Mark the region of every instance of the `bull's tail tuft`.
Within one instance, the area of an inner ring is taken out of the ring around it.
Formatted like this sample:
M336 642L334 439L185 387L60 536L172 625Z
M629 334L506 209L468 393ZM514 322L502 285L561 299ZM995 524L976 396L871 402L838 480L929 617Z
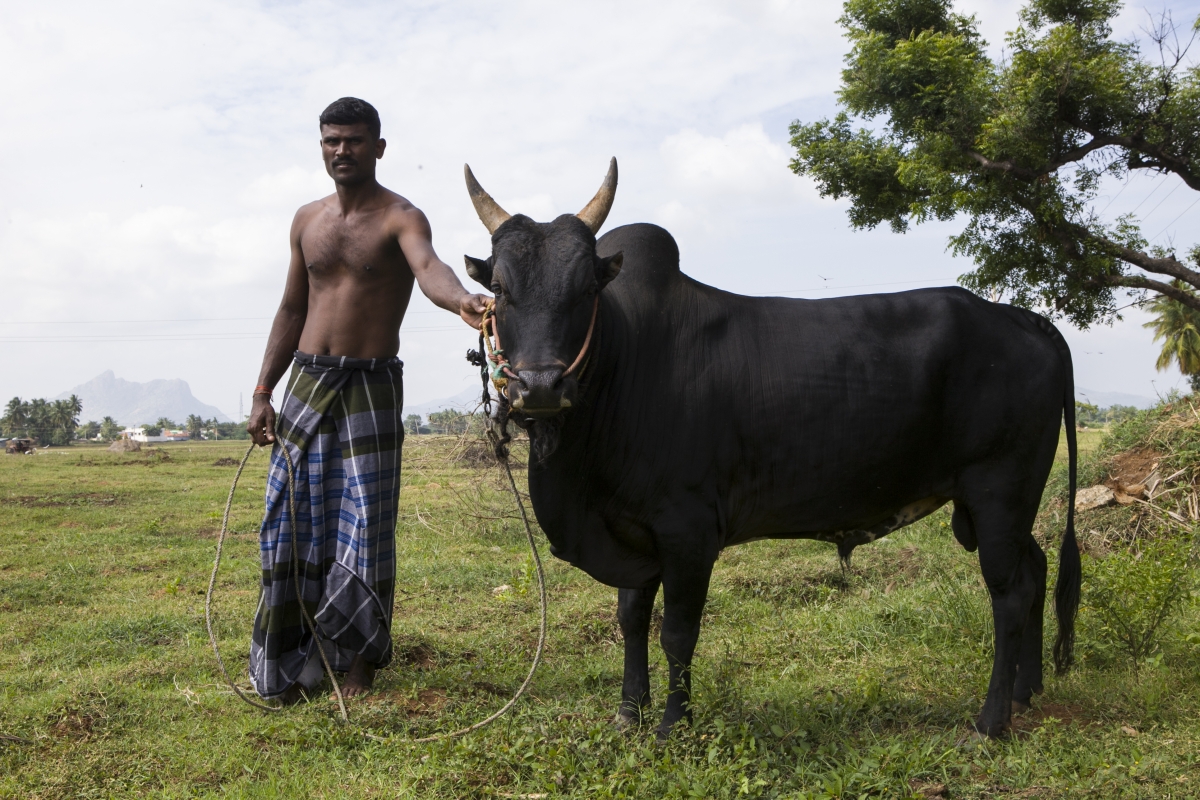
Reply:
M1064 415L1068 453L1068 468L1069 490L1066 528L1062 539L1059 556L1059 569L1056 583L1054 601L1058 632L1053 648L1053 655L1057 674L1064 674L1072 665L1075 634L1075 620L1080 599L1082 571L1080 555L1074 527L1075 505L1077 485L1077 444L1074 401L1073 368L1069 349L1058 331L1054 331L1065 361L1066 375L1064 398Z

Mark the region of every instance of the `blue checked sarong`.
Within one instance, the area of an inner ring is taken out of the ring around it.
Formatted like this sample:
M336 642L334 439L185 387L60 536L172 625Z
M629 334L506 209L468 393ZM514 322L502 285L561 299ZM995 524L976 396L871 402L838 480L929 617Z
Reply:
M301 595L316 624L333 669L346 672L356 655L377 666L387 665L393 653L390 633L395 581L395 533L399 495L402 440L402 363L398 358L364 359L310 355L297 351L287 390L282 398L266 491L266 514L261 531L262 591L254 623L250 659L250 675L256 691L264 698L277 697L298 681L310 688L321 679L321 667L312 638L304 623L293 578L291 538L294 526L300 565ZM287 467L279 447L287 447L295 466L296 520L292 520L287 497Z

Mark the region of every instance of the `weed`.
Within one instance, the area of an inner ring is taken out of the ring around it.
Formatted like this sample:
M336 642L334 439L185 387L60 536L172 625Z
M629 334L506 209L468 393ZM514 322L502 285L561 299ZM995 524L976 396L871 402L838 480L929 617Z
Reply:
M1147 660L1162 659L1157 655L1165 630L1190 596L1194 581L1194 559L1191 541L1177 538L1156 540L1144 544L1138 551L1114 552L1102 558L1087 558L1084 567L1084 615L1094 615L1092 629L1103 644L1129 657L1135 671Z

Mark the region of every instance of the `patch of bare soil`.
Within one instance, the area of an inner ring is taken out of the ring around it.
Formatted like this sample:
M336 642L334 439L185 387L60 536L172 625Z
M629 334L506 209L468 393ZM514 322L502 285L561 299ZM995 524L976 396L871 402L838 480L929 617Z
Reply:
M421 642L404 645L399 645L395 648L393 658L395 662L409 665L421 669L430 669L436 667L438 661L436 652L430 645Z
M364 697L363 702L370 706L374 706L386 704L397 708L408 717L435 715L443 709L448 702L447 693L441 688L426 688L419 690L415 699L405 691L393 690L374 692Z
M916 798L942 798L949 797L949 792L945 784L929 782L924 782L913 778L909 783L910 788Z
M109 506L115 504L117 500L116 496L107 494L95 493L80 494L37 496L16 496L0 497L0 504L17 505L23 507L41 508L46 507L62 507L86 505L101 506Z
M51 730L57 735L61 737L79 740L89 738L98 720L93 715L70 708L65 708L57 715L51 725Z
M1018 736L1027 735L1034 730L1042 726L1047 718L1053 718L1067 725L1080 726L1087 726L1095 722L1082 707L1051 702L1039 703L1035 698L1033 708L1023 713L1014 715L1012 719L1013 732Z
M1121 495L1138 498L1152 495L1163 477L1157 472L1163 456L1150 448L1136 448L1119 454L1111 459L1108 466L1108 479L1103 484L1115 492L1120 503Z
M220 467L237 466L240 462L236 459L228 457L223 457L213 462L212 466Z

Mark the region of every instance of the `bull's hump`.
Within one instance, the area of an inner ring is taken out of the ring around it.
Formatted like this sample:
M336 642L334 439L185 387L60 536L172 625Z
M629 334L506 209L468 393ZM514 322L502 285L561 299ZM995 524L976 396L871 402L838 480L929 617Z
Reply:
M656 225L648 223L638 223L618 227L608 232L597 241L597 254L602 257L610 256L619 251L623 253L623 264L621 272L613 286L638 284L644 287L661 287L680 275L679 250L676 242L668 231Z

